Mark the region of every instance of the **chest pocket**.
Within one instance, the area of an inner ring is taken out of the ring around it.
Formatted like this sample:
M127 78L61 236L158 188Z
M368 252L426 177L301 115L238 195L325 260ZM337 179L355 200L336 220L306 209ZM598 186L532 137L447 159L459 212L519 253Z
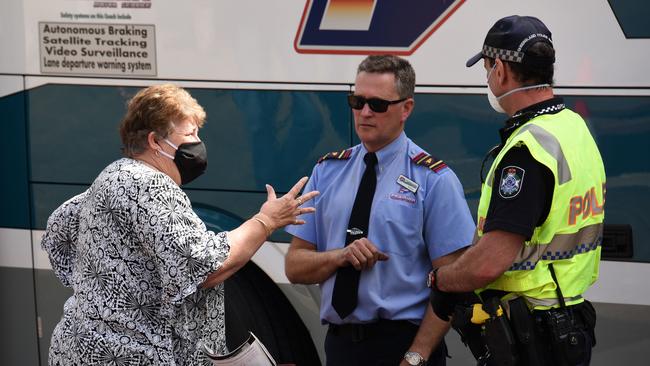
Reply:
M410 193L408 195L404 194L397 197L389 195L376 202L376 206L373 206L373 211L376 218L375 224L381 226L380 248L390 254L402 257L410 257L422 254L424 250L422 230L423 222L423 211L422 206L416 196Z

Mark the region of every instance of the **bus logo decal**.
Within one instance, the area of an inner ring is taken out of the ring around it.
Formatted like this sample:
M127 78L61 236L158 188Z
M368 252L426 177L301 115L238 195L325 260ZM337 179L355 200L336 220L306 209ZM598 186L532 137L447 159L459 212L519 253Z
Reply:
M387 53L399 55L410 55L422 44L463 4L465 0L410 0L390 1L368 0L307 0L294 42L294 48L299 53L344 54L380 54Z

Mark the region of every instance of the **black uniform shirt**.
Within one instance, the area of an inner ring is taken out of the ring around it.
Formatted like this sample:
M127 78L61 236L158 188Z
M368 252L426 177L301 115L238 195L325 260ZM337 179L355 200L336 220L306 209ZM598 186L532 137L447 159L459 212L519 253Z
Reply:
M554 186L554 176L548 168L533 158L527 147L524 145L511 148L505 155L494 172L490 204L487 213L483 230L484 234L495 229L522 235L528 240L532 237L535 227L540 226L547 218L552 201ZM500 131L503 145L512 132L528 120L541 114L556 113L563 109L564 105L561 98L555 98L530 106L519 112ZM524 117L522 121L518 116Z

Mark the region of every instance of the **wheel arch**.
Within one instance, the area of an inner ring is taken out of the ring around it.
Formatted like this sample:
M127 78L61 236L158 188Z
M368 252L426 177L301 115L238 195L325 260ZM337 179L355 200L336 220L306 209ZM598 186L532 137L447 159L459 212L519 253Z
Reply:
M294 285L289 282L284 273L284 256L288 247L287 243L266 242L248 263L226 281L226 330L228 347L232 349L242 342L247 336L249 330L253 331L263 342L278 362L313 365L324 362L323 346L326 329L320 322L319 315L320 292L316 286ZM203 221L208 229L216 232L232 230L241 225L245 220L237 215L223 209L205 204L195 203L192 208Z

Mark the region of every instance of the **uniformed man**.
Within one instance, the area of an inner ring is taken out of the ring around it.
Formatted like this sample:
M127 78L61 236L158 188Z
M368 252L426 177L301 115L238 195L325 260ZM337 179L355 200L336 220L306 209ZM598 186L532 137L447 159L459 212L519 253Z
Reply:
M322 292L320 314L322 322L329 325L325 346L327 365L445 365L446 349L443 338L449 326L434 316L428 304L429 291L423 278L431 269L453 261L471 241L474 226L459 180L445 163L424 151L404 134L404 125L414 106L415 73L408 61L395 56L369 56L358 66L354 93L347 97L353 113L355 130L362 143L349 149L325 155L314 168L305 190L318 190L322 193L315 201L316 215L305 218L306 225L287 228L288 232L294 236L286 258L286 275L292 283L320 284Z
M489 365L580 365L589 363L594 337L595 311L582 295L597 279L603 226L605 191L605 173L600 153L588 128L580 116L566 108L562 98L555 97L552 90L555 55L550 31L539 19L527 16L509 16L496 22L486 36L482 50L466 63L469 68L482 58L487 77L489 102L494 109L510 116L500 131L501 143L490 154L494 160L483 183L478 210L478 224L473 245L454 263L437 268L430 276L433 289L431 299L436 315L446 320L453 316L453 322L477 358ZM475 291L490 317L482 324L474 307L466 311L457 293Z

